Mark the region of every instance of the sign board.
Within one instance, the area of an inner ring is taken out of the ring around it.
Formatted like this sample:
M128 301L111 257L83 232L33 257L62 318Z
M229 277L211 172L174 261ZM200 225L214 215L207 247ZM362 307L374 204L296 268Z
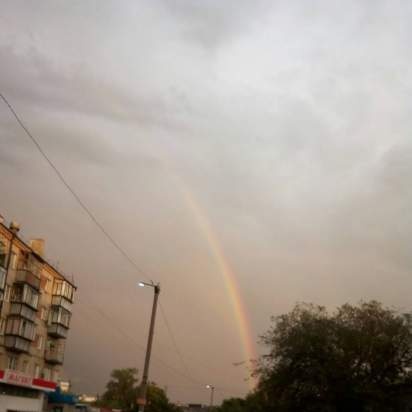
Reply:
M23 374L17 371L7 369L5 370L0 370L0 382L16 386L28 387L29 388L53 392L57 386L55 382L46 380L39 378L35 378L29 375Z
M33 383L33 377L21 373L13 370L5 370L3 381L10 384L14 385L19 386L31 387Z

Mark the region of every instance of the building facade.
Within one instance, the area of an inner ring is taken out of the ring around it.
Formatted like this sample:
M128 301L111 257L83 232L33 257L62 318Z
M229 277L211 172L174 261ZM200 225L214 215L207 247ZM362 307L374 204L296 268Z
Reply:
M44 259L44 241L40 239L25 242L19 236L19 226L13 222L7 227L1 219L0 224L0 412L15 411L26 412L42 411L45 392L54 390L59 379L64 359L65 344L70 324L75 285Z

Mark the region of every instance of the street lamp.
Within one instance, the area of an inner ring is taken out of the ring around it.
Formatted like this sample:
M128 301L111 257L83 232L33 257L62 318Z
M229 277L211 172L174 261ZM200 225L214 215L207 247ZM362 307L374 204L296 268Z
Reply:
M139 408L139 412L144 412L146 401L147 396L148 376L151 353L153 339L156 314L157 307L158 297L160 293L160 284L156 284L152 282L148 283L142 281L137 284L141 287L152 287L154 290L154 297L152 309L150 325L147 345L145 359L144 369L141 386L140 387L140 395L137 401Z
M215 387L212 385L208 384L207 386L206 384L206 388L211 390L210 405L210 410L213 406L214 397L214 393Z

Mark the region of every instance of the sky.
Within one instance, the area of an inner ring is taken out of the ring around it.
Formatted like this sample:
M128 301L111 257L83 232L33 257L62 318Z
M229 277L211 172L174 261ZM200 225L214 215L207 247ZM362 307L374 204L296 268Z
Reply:
M78 392L102 393L112 368L137 367L141 377L153 291L137 287L137 280L147 277L161 284L162 313L157 319L150 378L166 389L172 401L208 403L207 382L216 386L216 399L245 395L253 383L249 378L250 357L265 353L258 339L270 326L270 317L291 310L296 302L313 302L333 309L337 305L375 299L403 311L411 311L412 173L412 25L412 3L405 1L288 1L246 0L34 1L2 0L0 15L0 92L8 99L42 148L105 229L137 264L141 271L130 265L97 228L59 180L4 105L0 101L0 213L8 220L19 220L23 238L46 238L46 253L78 286L63 374Z

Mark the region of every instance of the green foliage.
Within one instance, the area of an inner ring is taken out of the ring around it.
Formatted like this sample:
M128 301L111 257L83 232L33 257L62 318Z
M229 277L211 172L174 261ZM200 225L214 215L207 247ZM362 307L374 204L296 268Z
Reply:
M134 410L137 396L137 387L136 385L138 381L137 376L137 369L133 368L128 368L124 369L114 369L111 373L111 378L106 386L106 390L101 399L101 404L106 407L122 409L123 412L128 412Z
M179 412L181 409L174 405L175 404L170 403L164 390L158 387L156 384L152 383L148 388L147 394L147 398L148 402L145 408L145 412Z
M138 396L139 390L137 375L137 370L133 368L127 368L125 369L116 369L112 371L110 380L106 386L106 390L101 399L97 402L97 406L120 409L124 412L137 412L137 408L136 401ZM152 382L148 387L147 392L147 404L145 408L145 412L179 412L182 410L169 401L164 390L160 388Z
M246 400L239 398L229 398L231 399L224 400L222 404L217 410L217 412L244 412L245 408Z
M260 378L260 384L256 393L265 411L337 412L344 411L362 411L385 412L398 410L402 392L412 389L412 377L410 371L412 364L412 324L410 315L400 315L376 302L372 301L355 306L345 304L332 314L328 314L325 308L312 305L298 305L289 313L273 319L273 327L262 337L262 341L269 349L269 353L262 358L257 372Z

